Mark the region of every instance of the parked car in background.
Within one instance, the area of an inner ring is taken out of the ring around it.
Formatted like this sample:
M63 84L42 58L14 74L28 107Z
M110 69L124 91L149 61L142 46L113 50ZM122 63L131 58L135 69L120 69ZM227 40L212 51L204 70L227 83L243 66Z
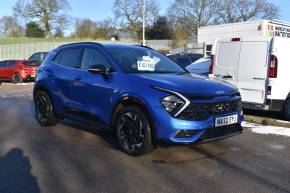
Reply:
M18 60L7 60L3 61L0 61L0 82L7 81L11 81L15 83L19 83L24 81L25 80L33 80L35 77L38 66L38 65L33 62L34 61Z
M208 78L190 73L167 57L152 49L138 46L114 45L103 45L95 43L76 43L62 46L49 53L48 57L38 70L34 91L35 112L37 121L43 126L52 126L57 124L59 119L67 118L81 121L87 124L100 125L104 128L113 129L123 151L131 155L139 155L150 152L159 140L164 140L174 143L202 143L229 137L242 132L241 122L243 118L240 105L240 95L238 90L230 84L208 79Z
M186 67L197 60L203 57L203 54L171 54L167 55L168 57L184 68Z
M41 65L48 53L49 52L36 52L38 53L34 53L28 60L30 60L34 62L35 64L40 65Z
M241 93L243 105L244 108L265 110L281 112L281 110L289 121L290 119L290 78L289 74L290 70L289 59L290 39L277 37L247 37L243 38L227 38L217 40L213 48L213 64L210 68L211 73L215 77L228 82L238 87Z
M209 57L204 57L206 58L201 58L191 64L186 67L186 69L190 72L206 76L208 76L209 72L209 68L211 63L211 58Z

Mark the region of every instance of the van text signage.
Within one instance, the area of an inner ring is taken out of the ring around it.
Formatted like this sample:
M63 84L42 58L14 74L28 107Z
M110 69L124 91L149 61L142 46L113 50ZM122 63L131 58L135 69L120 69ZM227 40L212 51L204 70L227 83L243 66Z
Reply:
M279 26L275 26L275 29L274 36L279 37L281 37L290 38L290 28L281 27Z

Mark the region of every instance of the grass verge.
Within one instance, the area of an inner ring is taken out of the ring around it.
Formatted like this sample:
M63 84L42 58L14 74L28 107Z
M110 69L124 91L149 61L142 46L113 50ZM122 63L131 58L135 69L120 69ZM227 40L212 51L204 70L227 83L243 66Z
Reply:
M254 123L264 125L272 126L285 127L290 128L290 122L276 119L265 117L261 117L250 115L245 115L245 121L252 123Z

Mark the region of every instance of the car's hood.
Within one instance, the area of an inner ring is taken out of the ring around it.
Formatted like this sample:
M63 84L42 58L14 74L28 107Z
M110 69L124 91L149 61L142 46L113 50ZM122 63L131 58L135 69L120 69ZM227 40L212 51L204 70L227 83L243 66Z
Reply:
M131 74L130 77L131 81L139 82L140 81L144 84L148 85L162 88L167 89L181 93L207 96L205 95L222 95L230 93L237 92L237 88L227 83L207 78L207 77L195 74L189 73L187 74L180 75L172 74Z

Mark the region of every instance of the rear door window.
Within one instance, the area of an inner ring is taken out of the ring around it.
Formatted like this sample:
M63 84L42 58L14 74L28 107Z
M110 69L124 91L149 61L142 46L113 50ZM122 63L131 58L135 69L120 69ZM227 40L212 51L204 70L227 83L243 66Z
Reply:
M4 68L8 65L6 65L6 61L0 61L0 68Z
M16 61L7 61L7 67L12 67L16 65Z
M80 48L72 48L70 49L66 49L59 52L59 53L53 61L61 65L66 67L75 68L79 66L80 62L80 58L82 49Z

